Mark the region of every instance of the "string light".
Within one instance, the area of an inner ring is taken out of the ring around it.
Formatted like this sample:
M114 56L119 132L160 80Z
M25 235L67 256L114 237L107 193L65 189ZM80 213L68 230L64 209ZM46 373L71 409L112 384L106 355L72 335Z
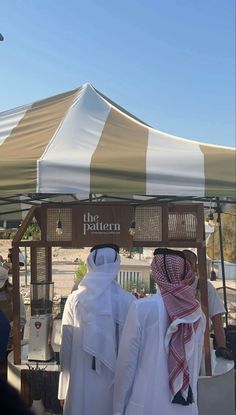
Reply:
M130 225L129 232L130 235L133 236L135 235L135 221L133 220Z
M56 229L56 233L59 237L60 236L63 234L63 229L62 222L60 218L60 214L61 212L59 208L58 222L57 220Z
M213 211L210 211L209 215L208 216L208 222L209 226L214 227L216 223L215 222L214 214Z

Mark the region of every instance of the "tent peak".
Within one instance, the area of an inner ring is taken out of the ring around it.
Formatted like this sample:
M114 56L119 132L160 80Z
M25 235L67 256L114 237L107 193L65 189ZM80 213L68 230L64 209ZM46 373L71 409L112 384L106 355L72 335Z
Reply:
M86 88L89 87L93 88L92 84L90 82L86 82L82 84L82 88Z

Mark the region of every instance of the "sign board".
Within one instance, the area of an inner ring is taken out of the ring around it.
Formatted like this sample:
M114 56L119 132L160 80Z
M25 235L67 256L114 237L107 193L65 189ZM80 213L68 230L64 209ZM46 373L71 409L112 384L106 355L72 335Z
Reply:
M177 205L164 203L156 204L137 205L125 203L95 202L90 203L83 203L76 205L48 205L42 208L41 221L41 239L47 243L47 246L70 246L74 248L89 247L99 244L110 243L114 243L120 246L129 248L133 246L139 247L158 246L186 247L193 246L197 247L201 246L204 239L204 219L202 207L198 204L191 204ZM57 232L57 224L60 218L61 232ZM38 245L43 243L39 241Z
M98 244L109 243L113 243L123 247L128 247L133 245L133 239L129 232L130 227L134 217L134 209L132 206L124 205L101 205L92 204L88 205L80 205L76 210L77 219L73 226L73 233L80 246L92 246Z

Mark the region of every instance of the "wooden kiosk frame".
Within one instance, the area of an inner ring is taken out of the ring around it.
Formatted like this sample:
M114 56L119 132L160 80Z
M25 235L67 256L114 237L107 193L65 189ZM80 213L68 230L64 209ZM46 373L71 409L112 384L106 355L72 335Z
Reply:
M196 248L198 253L201 301L204 313L208 316L207 278L204 215L203 203L172 203L147 201L142 203L134 202L115 202L81 202L73 203L45 204L39 207L32 207L23 221L12 242L13 282L13 306L14 318L13 322L14 356L14 364L21 364L20 312L20 299L19 268L18 251L19 247L30 247L31 269L31 282L52 281L52 247L57 246L71 248L79 248L92 246L99 243L115 243L123 247L162 247L185 248ZM41 233L41 240L27 240L23 239L26 232L33 220L37 220ZM209 332L207 319L207 329L205 333L205 361L206 375L211 375L211 366ZM61 235L56 230L59 221L62 229Z

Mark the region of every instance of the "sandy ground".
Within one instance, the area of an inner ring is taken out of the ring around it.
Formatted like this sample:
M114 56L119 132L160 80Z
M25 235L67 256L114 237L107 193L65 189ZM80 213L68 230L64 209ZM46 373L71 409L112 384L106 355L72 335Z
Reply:
M75 272L79 261L86 261L90 248L78 249L67 249L56 247L52 249L52 271L54 286L54 294L61 296L67 296L71 291L75 281ZM30 271L29 261L30 257L29 249L28 247L26 252L24 247L22 251L25 257L27 254L27 260L28 266L23 268L20 273L20 278L21 290L24 294L26 290L29 295ZM0 254L5 259L7 258L8 250L11 246L11 240L0 240Z
M54 247L52 250L52 269L54 285L54 290L55 294L68 295L74 283L75 275L75 271L78 265L78 262L82 261L86 262L86 260L90 250L90 248L78 249L67 249L58 247ZM0 254L3 258L7 258L8 250L11 246L11 240L0 240ZM27 269L27 276L26 273L26 269L25 268L21 270L21 285L24 286L26 282L29 283L30 279L30 267L28 266ZM24 255L27 255L27 261L29 265L30 258L29 247L25 252L25 248L21 248ZM231 280L231 281L228 280L226 285L236 289L236 281ZM222 280L218 280L213 283L216 288L222 286ZM150 263L151 259L152 251L151 249L151 255L146 249L146 258Z
M11 241L9 240L4 240L0 239L0 255L2 255L4 259L7 257L8 249L9 248L11 247Z
M85 263L90 250L89 248L79 249L68 249L57 247L52 248L52 270L54 285L54 295L66 296L70 293L75 281L75 271L78 266L78 261L84 261ZM28 265L26 274L26 267L21 270L21 285L22 289L25 289L24 286L29 284L30 280L30 268ZM11 247L11 240L0 240L0 254L3 258L7 258L8 248ZM231 280L230 282L228 279L226 285L232 288L236 289L236 281ZM28 247L26 253L24 247L22 251L24 255L27 254L27 262L29 263L30 256ZM222 286L222 280L218 280L213 283L216 288ZM148 250L146 255L149 255ZM151 261L150 257L148 261Z
M77 259L82 259L80 260L86 261L89 252L89 248L79 249L66 249L58 247L56 247L52 249L53 262L54 261L66 261L73 262ZM6 240L0 239L0 255L2 255L4 259L7 258L8 250L11 246L11 240ZM22 248L22 252L24 253L25 248ZM29 253L29 248L28 251Z

